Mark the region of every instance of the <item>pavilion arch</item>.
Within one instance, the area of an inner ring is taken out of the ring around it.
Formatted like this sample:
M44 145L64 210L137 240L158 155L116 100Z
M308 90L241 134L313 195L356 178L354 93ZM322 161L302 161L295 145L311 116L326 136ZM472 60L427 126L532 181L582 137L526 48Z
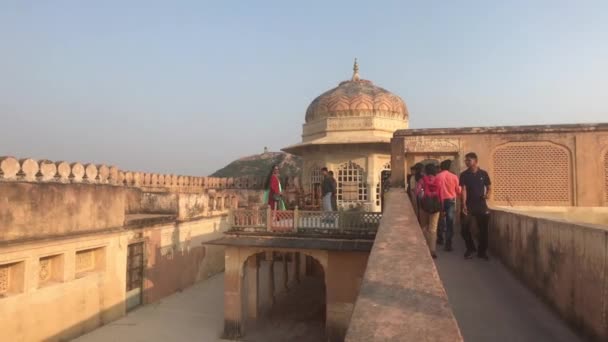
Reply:
M241 303L242 321L246 337L248 329L259 328L254 322L261 318L268 319L266 314L277 309L285 310L285 301L292 289L296 289L300 286L306 286L312 284L304 280L312 281L316 284L314 292L306 294L316 294L310 298L316 313L320 313L319 321L326 322L327 299L327 279L326 274L328 257L326 251L318 250L272 249L259 249L249 248L246 252L239 254L240 264L239 276L241 285ZM290 308L284 314L297 313L298 307L286 306Z
M494 203L501 205L533 205L568 206L573 205L573 198L572 153L567 147L548 141L525 141L521 142L509 142L496 146L492 152L491 175Z

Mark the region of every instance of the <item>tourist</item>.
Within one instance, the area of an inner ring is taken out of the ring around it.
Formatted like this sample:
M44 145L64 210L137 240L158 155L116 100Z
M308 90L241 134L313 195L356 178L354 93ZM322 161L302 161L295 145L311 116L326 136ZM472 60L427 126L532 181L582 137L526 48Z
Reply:
M445 233L445 245L444 249L447 251L452 251L452 241L454 226L456 199L457 195L460 195L461 191L458 177L450 171L452 160L445 160L441 162L440 167L441 171L436 177L439 183L439 189L442 202L442 214L440 218L440 227L438 230L439 237L444 238L443 233Z
M270 173L267 178L265 185L266 190L265 197L267 196L266 202L272 210L285 210L285 206L282 195L282 189L279 177L279 166L275 164L272 168Z
M487 250L488 244L489 209L486 200L491 196L491 182L488 173L478 167L478 159L476 154L472 152L465 155L465 163L468 169L460 174L460 184L462 191L462 199L463 207L462 212L463 216L462 235L466 245L465 259L470 259L475 251L477 251L477 257L488 260ZM479 230L478 239L478 249L476 249L471 232L471 227L472 219L475 219Z
M421 209L428 215L428 219L426 225L424 225L423 231L432 257L436 259L436 248L437 226L441 210L441 195L439 187L439 183L436 176L437 168L435 164L430 163L425 166L425 175L417 185L416 191L416 195L419 200Z
M328 173L331 181L332 183L332 198L331 196L332 209L333 211L337 211L337 182L334 176L334 172L333 171L329 171Z
M416 171L415 167L413 165L410 169L410 173L407 174L406 179L407 189L406 187L406 192L408 195L416 188L414 187L416 186L412 187L413 183L412 180Z
M410 194L412 202L418 221L421 222L420 212L419 207L419 202L415 192L416 192L417 186L423 176L423 171L424 165L420 163L416 163L413 167L413 175L410 179Z
M332 195L334 192L332 179L331 179L327 168L325 166L321 169L323 177L321 189L322 191L322 207L323 211L332 211Z

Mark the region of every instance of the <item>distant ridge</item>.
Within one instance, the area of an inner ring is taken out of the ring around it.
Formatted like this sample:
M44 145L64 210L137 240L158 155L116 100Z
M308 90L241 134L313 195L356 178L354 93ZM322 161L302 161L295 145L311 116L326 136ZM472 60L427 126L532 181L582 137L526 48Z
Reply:
M245 157L235 160L212 174L211 177L236 177L249 176L264 177L268 175L272 166L278 164L280 168L281 177L294 177L300 175L302 167L302 159L294 155L282 152L263 152L265 153Z

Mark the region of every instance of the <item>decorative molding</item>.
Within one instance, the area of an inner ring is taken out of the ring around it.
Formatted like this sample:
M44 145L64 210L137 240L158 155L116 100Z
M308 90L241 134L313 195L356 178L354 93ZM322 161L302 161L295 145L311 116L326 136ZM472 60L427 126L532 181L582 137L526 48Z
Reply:
M405 143L405 153L435 153L458 152L460 151L460 143L459 139L451 138L435 138L419 136L420 137L407 137L404 139Z

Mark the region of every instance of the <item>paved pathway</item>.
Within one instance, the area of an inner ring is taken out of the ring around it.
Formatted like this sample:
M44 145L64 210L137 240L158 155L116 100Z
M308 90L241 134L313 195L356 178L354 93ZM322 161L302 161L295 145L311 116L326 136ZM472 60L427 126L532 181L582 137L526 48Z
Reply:
M481 259L463 260L464 244L461 237L455 234L455 250L451 252L438 251L437 267L447 292L450 303L466 342L505 341L548 341L557 342L581 341L547 306L512 275L495 257L488 262Z
M197 284L181 292L162 299L160 302L144 306L131 312L126 316L75 340L79 342L137 342L141 341L152 342L163 342L170 341L174 342L199 341L209 342L220 341L219 337L223 328L223 294L224 278L222 273L203 282Z

